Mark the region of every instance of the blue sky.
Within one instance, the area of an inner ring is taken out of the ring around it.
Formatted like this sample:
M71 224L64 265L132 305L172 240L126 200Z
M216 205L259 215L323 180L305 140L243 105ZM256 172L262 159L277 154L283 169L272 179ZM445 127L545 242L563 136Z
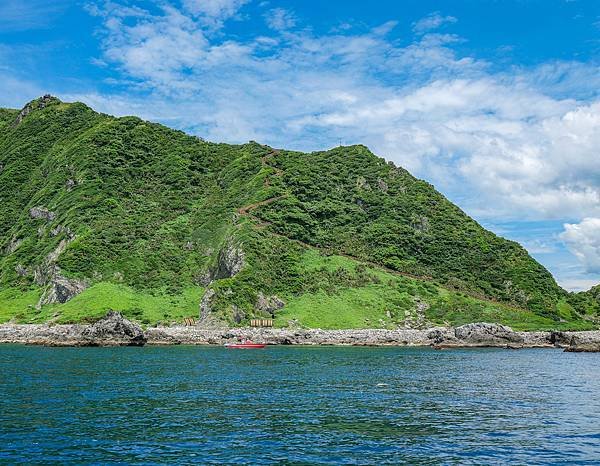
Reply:
M600 2L579 0L331 1L192 0L140 1L0 0L0 106L17 107L47 91L67 101L80 100L100 111L118 115L134 114L217 141L244 142L253 139L275 146L303 150L318 150L342 144L362 143L432 184L490 230L522 243L568 289L586 289L600 280Z

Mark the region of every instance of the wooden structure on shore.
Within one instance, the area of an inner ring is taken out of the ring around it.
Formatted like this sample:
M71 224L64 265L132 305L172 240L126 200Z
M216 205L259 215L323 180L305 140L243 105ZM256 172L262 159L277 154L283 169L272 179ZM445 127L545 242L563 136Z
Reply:
M184 318L184 325L187 326L195 326L196 324L195 318L191 317L188 317Z
M273 327L273 319L251 319L250 322L250 326L253 327Z

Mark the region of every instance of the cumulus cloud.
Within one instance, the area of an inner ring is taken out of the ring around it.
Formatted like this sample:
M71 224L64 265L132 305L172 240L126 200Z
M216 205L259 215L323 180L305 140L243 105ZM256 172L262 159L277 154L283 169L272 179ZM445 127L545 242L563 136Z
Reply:
M580 261L584 266L587 272L600 273L600 218L585 218L580 223L574 224L564 224L564 232L559 236L566 244L569 249Z
M457 22L457 18L452 16L444 16L439 13L441 12L434 12L423 18L413 23L413 31L418 34L422 34L424 33L438 28L445 24L449 24Z

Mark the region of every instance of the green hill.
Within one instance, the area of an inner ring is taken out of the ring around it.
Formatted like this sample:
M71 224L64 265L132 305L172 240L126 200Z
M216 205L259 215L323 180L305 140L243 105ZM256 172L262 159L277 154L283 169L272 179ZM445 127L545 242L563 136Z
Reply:
M135 117L116 118L95 112L81 103L67 104L47 95L18 110L0 109L0 321L38 322L43 321L71 322L93 319L112 308L145 323L179 321L188 316L242 326L252 317L274 317L276 324L331 328L417 326L485 320L505 323L518 328L587 328L598 307L580 305L582 297L562 291L546 269L530 257L521 246L485 230L429 185L371 153L365 146L339 147L329 151L306 154L274 149L252 142L242 145L215 144Z

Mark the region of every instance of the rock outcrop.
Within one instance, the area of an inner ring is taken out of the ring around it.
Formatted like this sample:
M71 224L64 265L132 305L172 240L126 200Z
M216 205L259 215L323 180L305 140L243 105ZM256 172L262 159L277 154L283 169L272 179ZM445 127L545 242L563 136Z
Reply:
M216 294L212 288L208 288L205 292L201 300L199 307L199 318L201 322L206 320L209 316L211 312L212 308L212 302Z
M43 219L49 222L53 221L57 215L48 209L42 206L38 206L30 209L29 212L31 219Z
M230 240L219 252L217 259L217 263L198 278L198 283L205 286L210 285L213 281L221 279L230 278L236 275L242 270L245 264L245 255L243 249L239 246L234 245Z
M518 344L523 343L523 337L518 333L514 331L509 327L500 324L482 323L471 323L455 328L454 332L456 339L464 343L473 345L490 344Z
M74 234L69 227L66 227L62 225L57 225L57 226L53 228L49 231L52 236L57 236L64 233L67 237L68 238L72 240L75 236Z
M53 230L53 236L64 233L68 236L62 239L54 250L50 252L42 264L34 268L34 280L38 285L47 287L46 288L37 305L38 309L47 304L62 303L66 302L83 291L88 287L87 281L74 278L65 277L56 262L61 254L65 251L67 247L76 237L69 228L65 228L60 225Z
M587 331L585 332L579 332L571 334L569 344L565 349L565 351L570 352L600 352L600 331Z
M255 309L259 311L267 312L273 315L276 311L281 309L285 306L285 302L275 295L269 296L264 295L262 292L258 292L257 299L255 305Z
M213 280L227 278L231 278L241 271L245 264L245 256L243 250L239 247L229 242L219 253L217 267L213 276Z
M52 325L44 324L21 325L17 324L6 324L0 325L0 343L11 343L30 344L50 346L141 346L145 344L147 339L141 327L124 318L119 312L109 311L106 316L95 323L87 325L79 324Z
M15 126L19 125L27 115L29 115L33 111L38 109L42 109L53 103L60 103L59 99L53 96L47 94L26 104L17 116L13 124Z
M8 255L13 253L14 252L19 248L23 241L23 239L19 238L13 238L5 248L5 254Z
M389 188L388 185L383 179L379 178L377 179L377 183L379 190L383 192L383 193L387 193Z
M84 329L81 335L82 337L81 346L142 346L146 343L147 339L141 327L138 325L126 319L118 311L110 311L102 319Z
M52 275L49 279L48 287L40 299L38 307L48 304L59 303L65 303L83 291L87 288L87 281L69 278L67 278L60 274L60 268L56 267Z

